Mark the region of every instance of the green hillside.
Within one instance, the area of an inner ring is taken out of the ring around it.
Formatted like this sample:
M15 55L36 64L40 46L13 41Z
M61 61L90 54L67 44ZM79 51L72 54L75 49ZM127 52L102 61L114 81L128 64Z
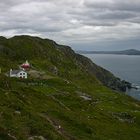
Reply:
M0 66L1 70L0 79L0 140L95 140L138 140L140 137L140 102L133 99L118 91L125 91L126 87L130 87L130 84L115 77L109 72L93 63L87 58L76 53L68 46L59 45L52 40L37 38L39 37L21 36L16 36L9 39L0 36ZM31 68L28 72L29 77L26 80L14 78L10 78L4 75L11 69L18 69L19 65L23 63L26 59L31 63Z

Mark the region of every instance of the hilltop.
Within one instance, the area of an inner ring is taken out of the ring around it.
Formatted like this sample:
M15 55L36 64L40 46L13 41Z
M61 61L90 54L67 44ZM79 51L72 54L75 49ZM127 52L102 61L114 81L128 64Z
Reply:
M135 100L119 91L125 91L126 87L130 87L130 84L117 78L111 73L95 64L89 59L81 55L77 54L68 46L58 44L52 40L39 38L40 37L22 36L16 36L8 39L0 36L0 67L2 71L0 75L0 139L5 140L33 140L37 139L44 140L91 140L95 139L100 140L106 140L111 139L116 140L120 139L136 140L140 138L140 102ZM26 59L31 63L31 68L28 72L30 78L24 79L10 78L4 75L12 68L17 69L19 65L23 63Z
M140 51L135 49L129 49L129 50L115 51L77 51L78 53L85 54L110 54L123 55L140 55Z

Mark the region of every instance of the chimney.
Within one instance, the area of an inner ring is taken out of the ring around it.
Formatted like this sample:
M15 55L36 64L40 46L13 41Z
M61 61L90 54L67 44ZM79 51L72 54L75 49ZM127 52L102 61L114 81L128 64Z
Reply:
M12 74L12 69L10 69L10 77Z

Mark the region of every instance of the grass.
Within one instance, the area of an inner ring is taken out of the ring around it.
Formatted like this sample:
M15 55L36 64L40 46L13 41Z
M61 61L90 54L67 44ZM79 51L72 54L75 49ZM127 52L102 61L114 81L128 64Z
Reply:
M98 67L85 58L78 56L68 47L61 46L50 40L46 40L24 36L20 37L16 37L6 40L0 37L0 42L5 48L4 52L0 51L0 66L2 69L2 74L0 74L0 140L15 140L15 136L17 140L26 140L33 137L37 139L41 136L49 140L126 140L138 140L140 137L140 102L133 99L123 93L112 90L103 85L103 83L99 80L98 76L102 79L109 83L113 76L108 72ZM17 69L19 64L25 61L27 58L32 65L32 69L44 73L45 78L36 78L29 76L28 80L23 80L4 76L7 71L11 68ZM92 100L86 100L80 97L80 95L89 96ZM57 68L57 75L54 71L54 68ZM13 54L13 50L15 50Z
M42 136L45 138L57 140L74 138L75 139L88 140L94 139L109 140L107 139L119 140L117 139L123 140L127 138L129 140L137 140L140 136L139 129L140 131L140 103L122 94L118 93L114 93L110 90L105 87L96 87L96 90L91 88L87 93L92 97L92 101L87 101L81 98L77 92L77 86L73 84L68 84L62 79L55 78L57 79L50 79L45 81L46 85L40 86L37 85L33 86L29 86L20 82L16 79L10 80L12 87L8 89L4 89L0 88L0 128L5 130L5 134L0 135L4 140L8 139L6 134L9 132L18 139L26 139L32 136ZM112 115L112 113L121 113L126 112L131 115L134 119L134 123L124 122L119 120ZM61 133L55 128L59 125L61 125ZM49 118L53 123L52 124L45 118ZM87 90L81 88L82 92ZM18 83L18 86L15 84Z

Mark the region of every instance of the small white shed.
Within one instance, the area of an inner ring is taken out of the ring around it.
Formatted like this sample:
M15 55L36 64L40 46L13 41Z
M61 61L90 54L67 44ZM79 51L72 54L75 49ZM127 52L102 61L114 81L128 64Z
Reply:
M15 77L20 78L27 79L27 72L23 70L12 70L11 68L10 73L10 77Z

